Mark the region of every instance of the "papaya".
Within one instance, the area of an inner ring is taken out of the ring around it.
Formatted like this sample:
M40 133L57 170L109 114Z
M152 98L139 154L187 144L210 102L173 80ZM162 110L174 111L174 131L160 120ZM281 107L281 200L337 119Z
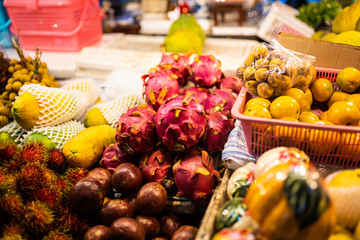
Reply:
M97 164L101 156L103 149L111 144L116 142L115 135L115 129L108 125L98 125L96 126L88 127L77 134L67 141L64 146L62 151L70 167L80 167L89 169L90 168Z

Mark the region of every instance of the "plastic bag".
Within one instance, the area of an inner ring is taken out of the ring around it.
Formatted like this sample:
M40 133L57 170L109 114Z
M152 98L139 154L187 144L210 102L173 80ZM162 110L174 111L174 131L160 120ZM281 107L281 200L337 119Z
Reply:
M305 92L311 82L315 80L316 76L312 65L315 60L315 57L299 53L285 48L275 40L272 44L262 43L255 47L254 52L249 55L244 61L244 65L239 67L236 72L237 76L240 78L248 92L249 92L254 96L270 99L283 95L285 91L293 87L298 88Z

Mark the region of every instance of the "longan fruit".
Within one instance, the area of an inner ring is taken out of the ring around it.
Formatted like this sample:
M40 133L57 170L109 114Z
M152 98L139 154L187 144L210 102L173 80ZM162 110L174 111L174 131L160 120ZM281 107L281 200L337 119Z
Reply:
M41 62L41 67L46 68L47 68L47 63L45 62Z
M24 68L19 71L23 74L28 74L28 69Z
M21 74L17 74L15 75L14 76L14 81L21 81L22 77L22 75Z
M265 98L269 98L273 95L274 91L274 90L268 83L264 82L263 82L259 84L258 84L257 88L257 92L260 97Z
M12 88L14 92L18 92L22 86L22 83L20 82L15 82L14 84L13 82Z
M10 61L10 65L14 66L15 65L19 62L18 61L17 59L11 59Z
M267 79L269 75L268 69L266 68L260 68L256 70L255 73L255 79L259 82L265 82Z
M3 99L8 100L9 100L9 92L8 91L4 91L1 96L2 96Z
M33 79L29 82L37 84L40 82L38 80L34 79Z
M22 84L23 83L26 82L30 82L31 78L29 75L23 75L21 79Z
M260 44L257 46L256 47L254 51L254 54L255 58L266 58L267 54L268 56L268 51L267 47L261 44Z
M21 65L17 63L14 67L15 72L16 71L22 69L22 66Z
M13 83L14 82L14 78L9 78L8 81L8 83Z
M47 87L51 86L53 81L49 78L44 78L40 81L43 83L47 86L49 86Z
M5 86L5 90L9 92L11 92L13 88L12 89L12 85L13 84L9 83Z
M14 101L15 101L15 99L17 95L15 92L11 92L9 95L9 100Z
M11 74L13 74L15 70L13 66L9 66L8 68L8 72Z

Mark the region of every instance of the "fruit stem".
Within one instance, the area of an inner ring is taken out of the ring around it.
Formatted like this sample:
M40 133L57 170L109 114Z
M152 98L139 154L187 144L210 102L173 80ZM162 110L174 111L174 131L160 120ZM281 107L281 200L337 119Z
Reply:
M19 34L17 34L16 38L14 37L12 37L12 42L14 47L17 52L18 56L19 56L21 65L25 68L26 68L26 59L24 54L21 48L18 43L19 38Z

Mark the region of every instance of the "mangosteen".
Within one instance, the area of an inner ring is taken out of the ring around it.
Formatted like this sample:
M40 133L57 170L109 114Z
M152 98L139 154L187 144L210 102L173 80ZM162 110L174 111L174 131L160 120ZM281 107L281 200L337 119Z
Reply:
M83 240L115 240L115 238L113 232L111 228L103 225L98 225L91 227L85 234Z
M121 217L131 217L132 215L132 210L130 204L123 200L119 199L112 199L105 203L102 207L100 211L100 221L107 226L111 226L112 222Z
M116 220L111 224L111 228L113 231L115 235L116 239L127 240L145 240L145 231L142 225L134 219L133 218L125 217L121 217L123 218L119 218Z
M180 227L172 234L171 240L195 240L197 232L198 232L198 228L195 227L190 225L184 225Z
M173 234L182 224L179 218L175 215L170 213L162 216L159 218L160 226L160 235L163 236L168 239L172 239L171 238Z
M94 178L98 180L104 189L107 196L110 193L112 188L111 183L111 178L112 176L110 172L104 168L99 167L91 170L87 175L87 177Z
M125 194L130 194L136 192L142 185L143 180L143 176L141 172L138 167L133 164L129 163L122 163L115 169L113 174L112 175L112 185L114 189L118 192Z
M138 215L137 217L136 215L136 220L142 225L145 231L146 240L147 239L151 239L155 237L159 234L160 230L160 224L157 218L155 217L150 216Z
M151 182L142 186L137 195L136 200L136 205L140 212L146 215L156 215L163 211L166 206L167 200L167 193L164 187L160 184L156 182Z

